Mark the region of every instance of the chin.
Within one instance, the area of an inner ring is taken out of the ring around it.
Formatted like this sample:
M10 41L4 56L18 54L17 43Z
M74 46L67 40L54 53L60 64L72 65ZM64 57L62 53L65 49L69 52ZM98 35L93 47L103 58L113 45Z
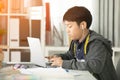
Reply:
M78 39L74 37L70 37L70 40L78 40Z
M70 39L73 40L77 40L79 39L73 38Z

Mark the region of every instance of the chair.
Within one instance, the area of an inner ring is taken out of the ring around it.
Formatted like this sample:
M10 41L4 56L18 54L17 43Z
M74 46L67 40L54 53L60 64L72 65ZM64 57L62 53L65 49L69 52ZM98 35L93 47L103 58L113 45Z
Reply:
M120 59L119 59L116 67L116 71L118 78L118 80L120 80Z

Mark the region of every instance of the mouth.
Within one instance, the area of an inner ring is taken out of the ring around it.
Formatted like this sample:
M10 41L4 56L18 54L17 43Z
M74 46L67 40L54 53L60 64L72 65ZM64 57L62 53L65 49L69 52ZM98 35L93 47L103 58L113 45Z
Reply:
M71 35L67 35L70 37L71 39Z

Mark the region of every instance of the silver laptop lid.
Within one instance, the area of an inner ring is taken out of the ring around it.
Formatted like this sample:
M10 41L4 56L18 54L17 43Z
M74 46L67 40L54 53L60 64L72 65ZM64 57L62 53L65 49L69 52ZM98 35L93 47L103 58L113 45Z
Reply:
M31 62L37 65L41 66L46 67L45 59L43 53L41 45L40 40L39 38L27 37L28 42L30 49L30 62Z

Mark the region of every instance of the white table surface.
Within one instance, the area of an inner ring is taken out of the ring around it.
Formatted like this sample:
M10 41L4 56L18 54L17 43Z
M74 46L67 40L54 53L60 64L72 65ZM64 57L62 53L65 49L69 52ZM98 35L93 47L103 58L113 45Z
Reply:
M75 73L79 74L74 76L74 80L98 80L91 74L89 73L91 72L85 71L80 71L76 70L72 70L68 73L75 74Z
M82 71L74 70L70 70L66 71L65 69L61 68L31 68L33 69L28 69L27 71L28 74L30 72L31 73L39 78L39 80L97 80L87 71ZM25 71L22 73L26 73L26 71L22 70Z
M13 67L9 67L5 69L3 69L0 73L0 80L2 79L3 80L98 80L96 79L87 71L69 70L66 71L65 69L61 68L34 68L22 69L18 69L17 71L12 68ZM18 74L18 71L20 71L20 74Z

